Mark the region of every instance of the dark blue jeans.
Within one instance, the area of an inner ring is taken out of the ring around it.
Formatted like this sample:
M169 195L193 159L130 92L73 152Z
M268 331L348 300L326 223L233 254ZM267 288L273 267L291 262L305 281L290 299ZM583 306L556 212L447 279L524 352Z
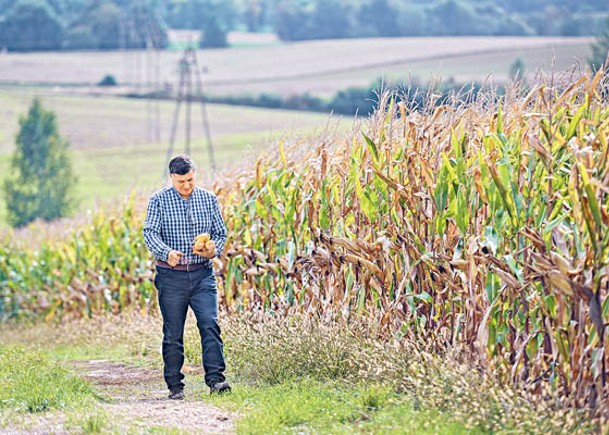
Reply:
M216 281L212 269L203 268L195 271L178 271L166 268L158 267L155 277L155 285L158 290L159 304L163 319L163 330L162 353L164 365L164 379L170 389L177 386L184 387L182 380L185 376L181 372L184 361L184 349L183 334L188 307L191 307L195 315L201 339L203 365L205 372L205 381L208 386L226 380L223 374L225 366L220 328L217 321L218 311Z

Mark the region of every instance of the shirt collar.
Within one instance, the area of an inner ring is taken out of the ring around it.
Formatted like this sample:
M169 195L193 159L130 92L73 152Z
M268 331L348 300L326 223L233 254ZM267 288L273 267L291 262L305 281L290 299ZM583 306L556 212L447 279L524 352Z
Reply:
M196 190L197 192L197 188L195 185L195 187L189 198L183 198L179 193L175 187L175 186L171 185L171 190L179 199L187 201L188 200L194 197Z

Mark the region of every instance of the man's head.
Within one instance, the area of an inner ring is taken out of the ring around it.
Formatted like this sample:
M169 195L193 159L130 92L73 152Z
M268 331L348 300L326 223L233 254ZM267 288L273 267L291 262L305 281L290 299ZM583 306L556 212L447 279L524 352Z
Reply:
M190 156L186 155L180 155L171 159L169 163L169 171L170 175L176 174L179 175L184 175L191 171L195 172L196 168L194 163Z
M187 198L190 196L195 186L195 172L196 168L191 158L186 155L181 155L173 158L169 164L169 173L174 187L182 197Z

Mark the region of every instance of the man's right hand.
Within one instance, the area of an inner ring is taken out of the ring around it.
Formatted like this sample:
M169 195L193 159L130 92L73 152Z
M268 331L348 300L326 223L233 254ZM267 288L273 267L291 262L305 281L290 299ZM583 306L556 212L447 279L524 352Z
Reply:
M182 252L175 250L171 250L168 255L168 259L167 262L170 266L174 267L179 264L184 254Z

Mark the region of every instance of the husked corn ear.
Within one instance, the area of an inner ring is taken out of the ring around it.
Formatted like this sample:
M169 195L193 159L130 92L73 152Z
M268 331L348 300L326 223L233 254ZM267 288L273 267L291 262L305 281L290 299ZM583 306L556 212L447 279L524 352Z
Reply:
M195 250L211 249L215 247L213 240L211 240L210 234L206 233L204 233L197 236L196 235L194 246Z
M201 241L206 242L212 239L209 233L203 233L197 236L196 237L196 241Z
M211 240L211 237L209 233L203 233L196 236L195 239L194 247L196 250L200 250L204 249L206 243Z

